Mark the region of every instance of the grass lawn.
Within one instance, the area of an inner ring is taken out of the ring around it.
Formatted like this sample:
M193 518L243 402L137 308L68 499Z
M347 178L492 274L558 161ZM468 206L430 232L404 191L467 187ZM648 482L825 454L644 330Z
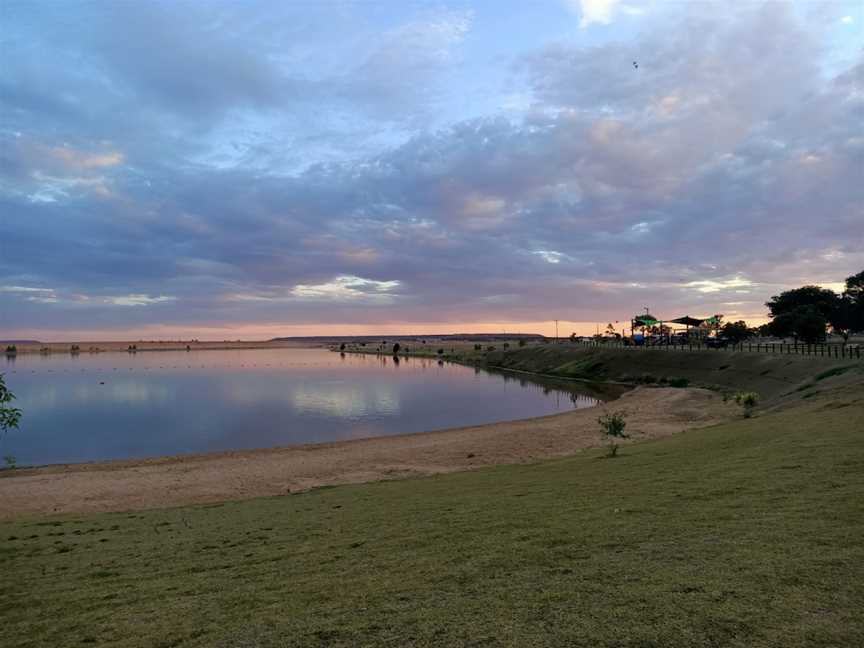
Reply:
M864 407L812 399L795 409L624 448L614 461L595 450L562 460L420 479L331 488L282 497L180 509L0 522L0 618L4 646L472 646L637 647L702 646L863 646L864 635Z

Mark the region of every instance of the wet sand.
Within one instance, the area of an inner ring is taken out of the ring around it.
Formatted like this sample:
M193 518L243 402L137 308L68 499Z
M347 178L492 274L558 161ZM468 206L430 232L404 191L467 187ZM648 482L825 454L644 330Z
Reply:
M0 517L148 509L280 495L324 485L355 483L452 472L494 465L522 463L563 456L604 443L596 419L606 410L625 410L632 441L661 437L725 421L737 414L734 406L723 402L719 394L707 390L640 387L607 405L537 418L440 431L279 448L67 465L0 471Z

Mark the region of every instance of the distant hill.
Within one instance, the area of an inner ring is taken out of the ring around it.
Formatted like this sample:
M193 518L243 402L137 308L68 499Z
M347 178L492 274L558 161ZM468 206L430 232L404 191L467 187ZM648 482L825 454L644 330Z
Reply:
M363 335L331 336L297 336L272 338L272 342L285 342L296 341L322 343L333 342L345 342L350 341L365 342L381 340L404 341L436 340L441 341L470 341L517 340L521 339L530 340L542 340L546 337L540 334L510 333L456 333L458 334L408 335Z
M0 340L0 344L8 345L15 344L41 344L41 342L37 340L15 339L9 340Z

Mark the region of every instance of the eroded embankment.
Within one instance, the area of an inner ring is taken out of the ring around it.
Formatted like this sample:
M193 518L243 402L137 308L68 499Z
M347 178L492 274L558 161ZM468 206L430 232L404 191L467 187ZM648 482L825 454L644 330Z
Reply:
M855 381L864 369L864 362L807 356L763 354L722 350L680 351L645 349L613 349L574 347L565 344L543 346L505 351L496 351L464 357L466 361L484 366L531 372L568 379L649 383L683 380L689 384L715 388L731 392L742 390L756 391L767 402L787 398L799 389L806 391L806 386L830 379L837 383Z

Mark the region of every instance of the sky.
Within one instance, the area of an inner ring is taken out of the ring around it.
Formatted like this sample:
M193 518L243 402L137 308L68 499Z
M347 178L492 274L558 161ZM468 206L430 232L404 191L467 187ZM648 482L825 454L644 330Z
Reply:
M587 334L650 308L660 318L724 313L727 319L765 320L764 301L786 289L812 283L842 290L842 280L864 268L864 3L853 1L502 0L453 2L349 0L110 2L3 1L0 5L0 338L71 339L267 338L280 335L533 331Z

